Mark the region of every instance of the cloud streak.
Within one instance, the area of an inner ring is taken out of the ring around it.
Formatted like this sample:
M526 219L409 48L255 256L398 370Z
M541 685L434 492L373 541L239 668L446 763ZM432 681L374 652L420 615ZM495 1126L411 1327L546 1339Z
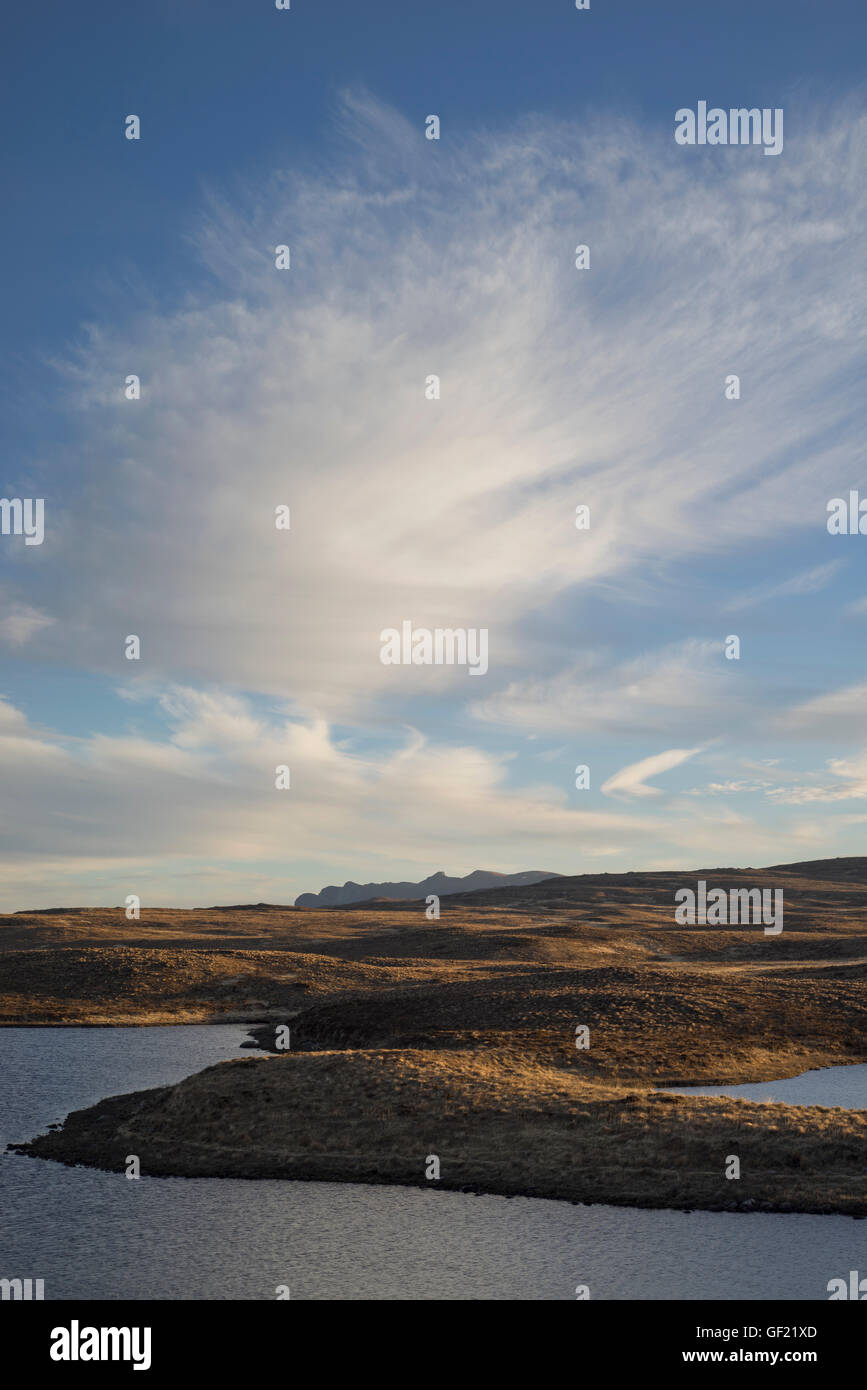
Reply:
M189 237L202 283L174 313L144 312L93 333L67 373L70 400L80 407L82 461L93 456L86 489L51 503L56 526L18 597L56 620L27 634L38 654L116 673L119 633L141 630L149 670L161 678L223 683L291 697L331 715L359 715L372 701L426 691L431 673L403 672L400 691L378 661L377 633L405 617L426 626L489 626L501 674L526 662L521 626L562 594L631 575L696 557L736 552L818 524L830 479L851 478L852 448L863 432L837 382L850 377L866 346L856 307L865 277L859 242L867 206L867 140L851 139L843 166L831 156L865 118L843 110L789 146L785 160L757 162L732 149L703 175L655 133L613 120L578 127L540 119L457 141L447 160L434 160L418 130L362 92L344 96L338 145L329 168L212 199ZM723 400L723 371L736 366L746 386L740 403ZM590 272L573 268L578 231L594 252ZM122 373L141 375L142 401L123 400ZM292 271L274 270L273 246L292 243ZM292 505L292 532L274 531L274 507ZM575 503L591 505L591 530L574 530ZM441 374L442 399L425 401L424 380ZM449 673L433 673L448 692Z
M604 782L601 789L604 794L613 796L636 797L649 797L663 795L659 788L646 785L649 779L679 766L700 751L698 747L691 749L672 749L648 757L625 767Z
M818 738L839 758L841 737L866 737L863 684L785 699L769 688L758 635L741 664L724 661L725 609L758 615L769 600L819 592L845 570L843 558L792 559L824 529L826 498L860 482L865 407L851 387L865 372L863 225L867 219L867 116L853 103L800 120L776 161L721 148L712 162L685 157L667 133L604 114L569 123L537 117L459 137L433 152L417 127L363 91L343 94L330 161L248 187L212 190L188 233L190 292L169 310L147 303L87 332L77 353L59 364L72 426L59 464L38 477L49 520L45 543L8 564L0 642L42 667L81 670L130 686L125 636L141 636L140 695L155 694L163 735L40 735L11 707L0 708L0 765L10 790L8 887L57 863L95 873L178 862L166 881L179 894L183 862L199 884L218 880L224 862L315 861L375 879L473 848L466 866L588 868L600 857L632 868L720 847L720 814L661 797L650 781L715 740L774 734L782 744ZM576 806L568 777L553 760L539 785L514 749L524 734L587 737L669 748L609 776L603 792L642 801L641 817ZM417 627L488 628L491 660L482 695L454 668L382 666L379 633L408 619ZM783 831L731 813L723 854L786 857ZM715 600L689 631L660 595L688 596L711 573ZM744 589L743 566L772 549L784 558L769 581ZM397 748L360 753L359 737L417 727ZM292 797L273 791L275 763L292 763ZM739 402L725 401L722 382L734 370L744 384ZM123 399L125 374L141 376L141 401ZM291 244L292 270L275 270L274 247ZM574 268L576 243L591 246L591 269ZM275 507L291 507L291 531L275 530ZM590 530L575 529L576 505L590 506ZM429 375L441 377L441 399L424 398ZM281 712L264 716L245 690ZM462 732L427 735L428 723Z

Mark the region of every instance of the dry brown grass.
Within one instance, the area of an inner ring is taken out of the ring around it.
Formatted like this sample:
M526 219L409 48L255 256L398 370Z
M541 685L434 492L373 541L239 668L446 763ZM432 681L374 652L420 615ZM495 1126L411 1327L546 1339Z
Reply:
M63 1130L35 1141L29 1152L112 1167L139 1152L145 1172L297 1177L423 1183L425 1155L439 1155L442 1186L656 1206L867 1212L865 1113L661 1095L656 1086L770 1079L826 1065L867 1060L867 861L847 861L837 881L828 867L803 871L596 876L474 895L474 902L444 900L441 921L428 922L419 903L330 911L263 908L151 913L135 924L116 911L15 915L0 920L0 1023L143 1023L258 1020L266 1043L276 1023L292 1022L291 1054L225 1064L169 1088L111 1100L70 1118ZM673 891L699 876L718 886L783 886L786 900L785 931L773 938L756 928L692 929L673 925ZM575 1050L575 1024L590 1026L591 1050ZM724 1178L729 1154L741 1156L741 1180Z
M143 1173L389 1182L424 1186L428 1155L440 1158L440 1187L573 1200L684 1208L831 1211L867 1215L863 1169L867 1116L861 1112L682 1097L585 1082L577 1073L535 1064L519 1054L380 1049L365 1051L318 1052L233 1062L213 1067L174 1086L114 1099L72 1116L62 1131L42 1137L28 1147L32 1154L122 1170L129 1152L140 1155ZM740 1156L741 1176L737 1182L725 1177L730 1155Z

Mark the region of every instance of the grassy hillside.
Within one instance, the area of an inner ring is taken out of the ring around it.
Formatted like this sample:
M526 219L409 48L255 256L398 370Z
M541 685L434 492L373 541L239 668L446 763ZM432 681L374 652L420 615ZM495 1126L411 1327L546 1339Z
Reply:
M145 1172L427 1183L426 1156L440 1158L440 1186L661 1206L867 1212L867 1112L666 1096L658 1085L766 1080L825 1065L867 1060L867 860L847 860L836 880L825 863L766 870L584 876L445 899L440 921L427 921L422 903L330 910L259 907L147 913L138 923L110 910L16 914L0 919L0 1022L50 1024L250 1021L267 1047L279 1023L291 1027L291 1051L219 1065L172 1087L104 1101L28 1147L31 1153L114 1168L138 1152ZM711 886L783 888L786 924L780 936L765 936L760 927L677 927L673 919L674 892L701 877ZM590 1028L589 1050L574 1047L578 1024ZM741 1159L741 1179L724 1177L730 1154Z

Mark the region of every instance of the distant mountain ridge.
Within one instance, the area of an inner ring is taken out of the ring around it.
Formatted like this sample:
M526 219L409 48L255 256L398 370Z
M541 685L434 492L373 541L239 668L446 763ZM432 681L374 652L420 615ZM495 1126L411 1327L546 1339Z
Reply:
M359 884L348 880L342 887L330 885L318 893L304 893L297 897L294 906L305 908L344 906L374 899L415 900L434 893L438 896L496 888L530 886L546 879L557 878L561 875L546 871L526 871L510 874L476 870L464 877L449 877L442 870L419 882L395 882Z

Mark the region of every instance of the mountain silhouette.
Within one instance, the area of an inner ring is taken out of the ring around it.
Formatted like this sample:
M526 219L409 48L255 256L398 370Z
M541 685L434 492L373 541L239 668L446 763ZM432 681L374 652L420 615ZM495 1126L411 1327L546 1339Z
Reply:
M433 894L438 896L501 887L528 886L560 875L544 871L527 871L511 874L480 870L476 870L464 877L449 877L442 870L419 882L392 882L359 884L350 880L342 886L328 886L318 893L303 893L295 899L295 906L308 908L344 906L374 899L414 900Z

